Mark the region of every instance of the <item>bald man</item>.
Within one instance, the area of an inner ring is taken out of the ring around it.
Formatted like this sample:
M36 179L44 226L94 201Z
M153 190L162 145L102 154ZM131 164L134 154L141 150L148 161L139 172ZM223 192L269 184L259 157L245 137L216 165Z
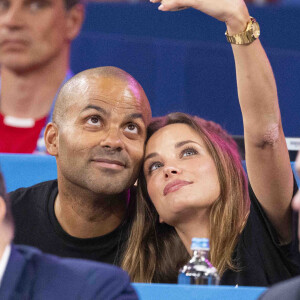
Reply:
M55 156L57 164L57 180L41 183L29 188L23 188L11 193L12 207L16 225L15 243L38 247L45 252L65 257L84 258L119 265L124 245L127 239L130 226L130 205L135 199L135 190L133 186L137 178L143 157L147 126L151 118L151 109L147 98L140 84L126 72L114 67L103 67L84 71L77 75L65 84L58 96L53 115L53 121L47 125L45 132L45 142L49 154Z

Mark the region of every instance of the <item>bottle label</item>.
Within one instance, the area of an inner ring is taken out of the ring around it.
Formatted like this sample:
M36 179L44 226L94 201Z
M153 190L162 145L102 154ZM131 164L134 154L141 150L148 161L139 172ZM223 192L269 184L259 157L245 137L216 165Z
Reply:
M190 277L185 275L185 274L180 272L178 278L178 284L189 284L187 285L191 284L190 279L191 279Z

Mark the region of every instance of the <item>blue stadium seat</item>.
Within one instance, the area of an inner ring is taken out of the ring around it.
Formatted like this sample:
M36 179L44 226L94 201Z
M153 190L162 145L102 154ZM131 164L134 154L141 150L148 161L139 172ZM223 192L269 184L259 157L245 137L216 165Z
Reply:
M21 187L27 187L43 181L49 180L57 178L57 171L55 159L54 157L47 155L16 154L0 154L0 167L2 172L3 172L8 192L9 192Z

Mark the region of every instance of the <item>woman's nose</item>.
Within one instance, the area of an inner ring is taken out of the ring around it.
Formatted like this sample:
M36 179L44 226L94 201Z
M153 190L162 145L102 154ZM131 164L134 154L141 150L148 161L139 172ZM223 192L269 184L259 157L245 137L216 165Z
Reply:
M166 166L164 169L164 174L165 178L169 178L169 177L177 175L181 172L179 168L172 166Z

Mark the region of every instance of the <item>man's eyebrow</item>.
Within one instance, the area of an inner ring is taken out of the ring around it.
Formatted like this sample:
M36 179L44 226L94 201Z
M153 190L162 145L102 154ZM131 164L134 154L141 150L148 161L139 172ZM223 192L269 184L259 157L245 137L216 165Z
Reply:
M143 121L143 115L140 113L134 113L127 115L126 118L129 119L142 119Z
M85 111L89 109L94 109L104 114L107 114L107 112L102 108L98 106L94 105L87 105L86 107L81 110L81 112Z

